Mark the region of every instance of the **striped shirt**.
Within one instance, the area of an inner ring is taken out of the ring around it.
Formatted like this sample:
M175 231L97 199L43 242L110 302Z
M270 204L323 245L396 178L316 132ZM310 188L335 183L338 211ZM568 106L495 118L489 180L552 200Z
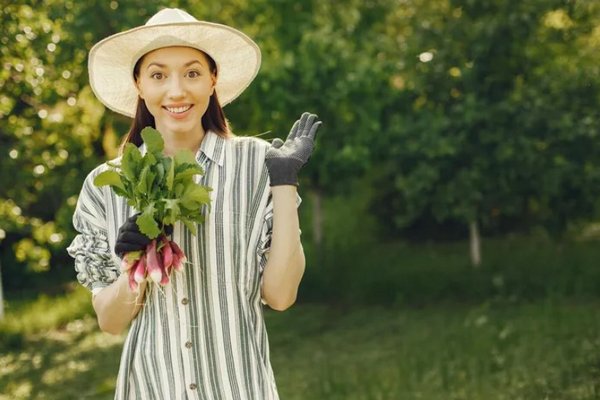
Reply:
M260 293L262 272L266 263L266 254L270 249L273 221L272 193L264 158L270 144L265 140L253 137L236 137L225 139L208 130L196 155L196 160L206 173L195 177L195 182L211 187L211 210L204 206L205 223L198 226L198 235L194 237L185 226L178 222L174 225L173 239L180 245L189 260L182 272L173 272L171 283L158 289L152 282L147 285L144 306L132 322L124 344L117 381L115 399L130 399L152 400L201 399L205 400L234 399L279 400L270 360L268 338L263 316L263 303ZM95 294L116 280L120 273L120 260L113 251L119 227L136 211L107 186L99 188L93 185L93 178L109 167L104 162L88 174L82 187L73 218L73 224L78 233L67 250L73 258L78 281ZM303 200L297 194L296 207ZM145 154L145 144L139 148Z

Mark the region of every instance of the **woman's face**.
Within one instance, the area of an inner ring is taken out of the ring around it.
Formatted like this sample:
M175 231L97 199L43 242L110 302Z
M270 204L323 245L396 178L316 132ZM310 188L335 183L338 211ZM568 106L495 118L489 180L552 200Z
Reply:
M215 76L211 73L208 61L205 55L199 50L187 47L168 47L155 50L146 54L141 64L137 81L139 95L143 99L150 113L154 116L156 127L162 134L186 134L197 135L203 132L201 119L207 109L210 97L214 91L216 80Z

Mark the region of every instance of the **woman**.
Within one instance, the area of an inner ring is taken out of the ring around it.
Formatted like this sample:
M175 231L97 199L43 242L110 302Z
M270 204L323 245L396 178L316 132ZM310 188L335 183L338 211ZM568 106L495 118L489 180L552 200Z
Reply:
M211 187L211 209L195 237L183 224L177 223L172 228L173 239L181 246L189 261L181 272L172 274L170 284L157 291L143 282L136 293L130 291L126 274L119 273L120 257L126 252L143 248L149 240L140 233L135 222L137 212L108 187L94 187L92 179L107 168L106 162L91 171L84 182L73 218L74 227L79 233L67 250L74 259L79 282L93 292L92 302L102 331L118 334L131 325L124 344L114 399L279 399L269 357L269 345L263 317L262 304L282 312L294 303L305 265L297 211L301 199L297 192L297 173L310 157L319 124L315 115L304 113L294 126L285 142L275 138L272 144L257 138L235 136L230 131L220 105L229 103L247 87L256 75L260 64L260 50L245 34L226 26L199 21L179 9L164 9L156 14L143 26L105 38L91 49L89 60L90 81L95 94L108 108L134 118L127 141L146 151L139 132L146 126L154 126L163 136L167 156L181 149L190 149L204 170L197 183Z

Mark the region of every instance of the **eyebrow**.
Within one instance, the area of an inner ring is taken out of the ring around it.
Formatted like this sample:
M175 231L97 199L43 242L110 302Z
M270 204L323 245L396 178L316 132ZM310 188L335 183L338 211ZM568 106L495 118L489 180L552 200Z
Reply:
M154 65L160 68L165 68L166 66L165 64L161 64L157 62L151 62L147 67L147 69ZM193 60L184 64L184 67L187 67L195 63L199 63L202 67L204 65L198 60Z

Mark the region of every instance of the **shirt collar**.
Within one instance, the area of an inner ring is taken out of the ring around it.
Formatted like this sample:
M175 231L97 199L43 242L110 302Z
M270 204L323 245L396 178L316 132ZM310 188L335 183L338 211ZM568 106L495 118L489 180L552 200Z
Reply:
M225 139L219 135L215 133L210 130L205 132L205 136L202 141L200 148L196 154L196 161L201 162L202 153L212 161L222 167L224 158L225 148Z
M225 152L225 139L219 135L209 130L206 132L199 149L196 153L195 158L197 162L201 163L204 156L220 166L222 166ZM146 146L143 142L139 147L142 156L146 153Z

